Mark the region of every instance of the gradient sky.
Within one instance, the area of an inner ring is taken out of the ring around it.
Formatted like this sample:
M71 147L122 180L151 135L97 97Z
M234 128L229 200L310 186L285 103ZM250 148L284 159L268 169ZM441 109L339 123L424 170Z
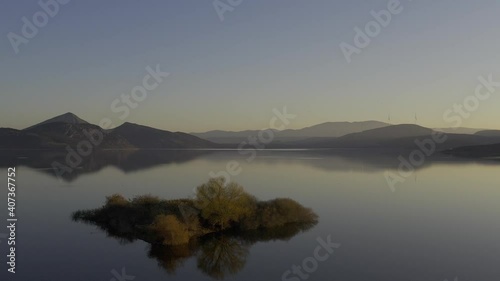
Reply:
M62 113L71 112L94 124L106 116L118 125L123 122L109 109L112 101L141 83L146 66L158 64L171 75L136 108L125 121L143 124L168 130L191 132L217 129L232 130L267 128L273 109L288 106L288 112L298 114L288 128L298 128L328 121L386 120L390 112L392 123L414 123L415 111L420 125L432 127L452 126L443 120L442 113L474 92L478 76L492 74L500 82L500 2L496 0L413 1L401 0L403 8L360 55L354 55L352 63L348 64L339 48L341 42L353 43L355 26L363 27L372 17L369 11L385 9L389 0L245 0L231 12L224 13L225 20L221 22L210 0L155 1L145 0L72 1L61 7L58 14L15 54L7 36L9 32L21 33L23 15L30 18L41 9L36 0L4 1L0 13L0 127L23 128ZM463 127L500 128L500 89L465 121Z

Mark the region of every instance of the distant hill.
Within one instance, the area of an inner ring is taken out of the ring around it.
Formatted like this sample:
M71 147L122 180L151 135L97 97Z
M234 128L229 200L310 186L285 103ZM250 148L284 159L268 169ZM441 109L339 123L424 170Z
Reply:
M290 129L284 130L279 133L280 137L299 137L303 138L310 137L340 137L345 135L364 131L374 129L386 127L392 125L377 121L364 121L362 122L328 122L296 130Z
M347 135L337 138L316 138L295 142L288 143L289 147L300 148L360 148L383 149L400 149L405 150L417 148L415 141L431 138L434 130L416 125L407 124L390 126ZM500 140L500 138L495 138L472 135L454 134L446 134L447 138L446 142L436 145L436 150L441 150L460 146L473 145L490 144Z
M500 142L495 144L483 145L469 146L454 148L445 151L444 153L447 154L459 157L476 158L500 158Z
M191 133L191 135L198 137L202 139L221 144L238 144L243 141L247 141L248 137L254 136L258 136L260 130L232 131L215 130L202 133ZM277 130L273 130L276 137Z
M180 132L171 132L131 123L125 123L115 129L105 130L98 126L90 123L71 113L67 113L47 120L23 130L0 128L0 149L63 149L68 145L74 148L83 141L89 141L88 132L96 132L104 138L95 149L190 149L237 148L238 144L252 136L257 137L260 131L252 130L236 132L214 131L193 135ZM348 149L365 148L381 150L391 149L406 150L416 148L415 140L430 139L435 130L411 124L393 125L376 121L366 121L364 122L328 122L301 129L280 131L274 130L275 138L272 143L266 144L265 148L323 148ZM446 150L452 148L500 143L500 131L480 131L473 134L447 134L448 140L444 143L437 146L436 150Z
M415 125L407 124L402 125L395 125L372 129L357 133L350 134L336 138L312 138L297 142L294 143L301 147L335 148L360 148L381 147L385 143L391 141L402 139L414 138L424 136L430 136L434 130Z
M475 134L483 129L472 128L468 128L462 127L455 128L451 127L453 128L436 128L433 130L437 131L452 134Z
M272 131L275 133L274 140L283 142L290 141L295 141L309 138L338 137L353 133L389 126L391 124L375 121L365 121L361 122L328 122L300 129L274 130ZM193 133L191 134L207 140L218 143L231 143L233 144L240 143L247 140L250 136L258 136L260 130L228 131L215 130L202 133Z
M88 122L71 113L67 113L47 120L22 130L3 128L0 129L0 149L63 149L68 146L76 148L79 143L89 140L89 132L94 132L103 137L96 149L120 149L167 148L176 149L199 148L215 148L219 146L213 143L185 133L177 132L175 133L129 123L126 123L112 130L105 130L98 126Z
M475 134L480 136L493 137L500 137L500 130L485 130L475 133Z
M434 132L434 130L416 125L410 124L402 124L400 125L394 125L376 129L367 130L359 133L355 133L347 135L343 137L344 139L355 140L367 139L374 140L384 140L400 138L413 137L425 136L430 135Z
M123 137L131 143L135 147L143 149L172 149L195 148L214 148L219 146L211 142L186 133L166 131L127 122L112 130L112 132Z

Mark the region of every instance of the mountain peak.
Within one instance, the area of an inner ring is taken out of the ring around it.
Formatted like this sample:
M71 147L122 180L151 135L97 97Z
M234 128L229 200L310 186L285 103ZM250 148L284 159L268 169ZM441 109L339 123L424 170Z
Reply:
M133 123L129 122L125 122L121 125L119 126L138 126L138 124Z
M25 129L30 129L35 127L41 125L52 123L57 123L78 124L89 124L88 122L80 118L76 115L70 112L66 112L68 113L65 113L49 119L37 124Z
M414 137L431 135L434 131L431 129L427 128L414 124L399 124L373 129L368 130L358 133L351 134L345 136L346 138L359 137L380 138L388 139L393 138Z
M119 126L113 129L116 130L133 129L150 129L159 130L161 129L152 128L147 126L134 123L130 122L125 122Z

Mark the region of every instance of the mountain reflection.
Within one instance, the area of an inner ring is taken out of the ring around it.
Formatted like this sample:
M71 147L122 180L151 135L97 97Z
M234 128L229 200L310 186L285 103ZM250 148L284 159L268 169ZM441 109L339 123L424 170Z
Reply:
M0 167L4 168L14 166L25 166L69 182L75 181L81 175L96 173L107 167L114 167L126 173L144 170L163 165L187 163L196 159L203 158L215 162L222 162L226 163L232 159L244 163L248 162L248 150L245 154L234 150L106 150L96 151L88 156L83 157L76 167L70 170L54 169L54 163L65 165L69 168L67 160L68 154L66 150L13 150L11 151L0 151ZM361 149L320 149L316 150L263 150L256 152L255 161L264 162L270 164L288 163L293 164L299 164L321 170L333 171L376 172L399 169L401 163L399 156L408 159L409 151ZM416 170L426 168L438 163L455 164L469 164L473 162L484 165L500 165L499 159L472 159L451 157L440 153L436 153L428 158L422 165L414 167Z
M201 156L212 153L214 151L202 150L107 150L97 151L85 157L81 157L81 161L76 161L74 157L69 160L79 164L72 168L68 163L68 153L64 150L13 150L11 151L0 151L0 167L25 166L38 170L52 176L57 177L67 182L71 182L77 179L81 175L94 173L99 171L108 166L115 167L126 173L147 169L161 165L184 163L195 159Z

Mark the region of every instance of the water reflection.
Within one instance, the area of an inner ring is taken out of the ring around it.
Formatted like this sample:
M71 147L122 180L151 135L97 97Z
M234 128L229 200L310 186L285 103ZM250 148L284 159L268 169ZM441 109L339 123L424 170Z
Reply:
M148 256L153 259L157 260L159 266L166 270L170 274L175 274L177 269L182 266L184 262L190 258L195 257L197 262L197 268L205 274L215 279L221 280L231 275L234 275L244 268L249 252L250 244L239 237L227 235L212 235L197 241L193 241L187 245L173 246L166 246L154 244L150 246Z
M81 162L72 156L69 160L73 163L78 163L74 169L68 164L68 155L67 151L59 150L15 150L0 152L0 167L25 166L35 169L52 176L61 178L63 180L69 182L75 181L80 176L97 172L108 166L116 167L126 173L147 169L160 165L184 163L195 159L201 156L212 153L214 151L202 150L111 150L97 151L86 157L81 157Z
M166 246L154 244L150 246L148 256L157 260L159 265L163 268L170 274L174 274L179 267L182 266L183 262L192 257L196 257L197 265L198 269L205 274L215 279L221 280L236 274L244 268L252 245L259 242L266 242L279 240L284 241L288 241L299 233L307 231L316 225L316 223L308 224L290 224L286 226L272 229L266 229L242 232L228 232L221 234L212 234L191 242L187 245L175 246Z
M156 260L159 266L165 270L168 274L175 274L177 270L190 258L195 258L197 263L197 268L206 275L218 280L222 280L229 276L236 274L244 268L250 251L251 246L258 242L266 242L279 240L287 241L299 233L308 231L315 226L317 222L309 223L296 223L277 228L243 231L237 231L233 230L222 233L209 234L197 239L191 239L190 243L183 245L168 246L150 243L148 254L149 257ZM128 225L126 219L111 220L108 224L99 223L98 227L105 232L108 236L117 239L122 243L127 244L139 239L136 231L132 225ZM75 218L74 221L92 224L92 223Z
M127 272L137 276L136 280L203 280L212 278L201 272L217 272L217 267L204 266L197 269L198 256L202 255L203 241L195 241L188 247L164 247L140 242L122 248L101 233L94 235L93 228L69 221L69 215L77 209L101 206L103 196L121 192L130 197L139 194L152 194L167 198L179 198L191 195L193 186L206 179L208 171L222 168L234 158L244 166L244 171L236 180L242 183L261 199L289 196L313 207L322 219L318 225L303 235L297 235L287 247L279 243L252 244L254 240L266 239L265 235L232 236L227 234L221 237L234 239L250 251L243 269L234 277L227 268L223 272L226 280L279 280L284 270L304 259L315 247L314 238L330 234L344 246L308 280L449 280L458 275L460 280L498 280L498 265L500 261L500 224L496 223L500 209L499 173L495 162L481 162L433 159L426 169L418 171L419 182L407 181L398 188L396 193L391 193L381 173L375 173L374 162L380 161L381 165L397 158L388 153L370 158L361 153L349 155L324 151L259 151L253 163L246 162L247 155L241 155L236 151L217 151L190 158L181 157L160 167L157 161L114 161L119 169L143 169L138 172L125 175L113 168L89 175L80 170L82 176L70 188L62 190L53 174L21 167L19 182L20 215L23 219L22 244L23 269L31 268L40 270L20 270L14 277L0 274L0 280L110 280L110 269L126 266ZM24 166L45 167L47 160L19 159ZM134 242L134 237L118 232L112 240L119 239L124 243ZM280 230L269 236L269 240L282 232L281 241L288 231ZM31 156L24 153L14 153L14 161L19 156ZM10 165L6 158L0 157L2 165ZM50 228L43 226L50 217ZM140 168L150 162L149 168ZM176 273L175 278L166 272ZM184 161L180 166L174 161Z
M68 152L63 150L13 150L11 151L0 151L0 168L15 166L24 166L35 169L51 176L60 178L65 181L70 182L74 181L81 175L95 173L109 166L117 168L125 173L149 169L157 166L186 163L201 158L214 162L226 162L236 160L243 164L249 162L250 151L243 153L233 150L111 150L97 151L86 157L82 157L76 168L72 169L67 165ZM270 164L295 163L317 169L331 171L353 171L367 173L388 170L397 170L401 163L399 156L409 160L408 154L412 151L361 149L319 149L317 150L270 150L254 151L257 161ZM423 164L415 166L415 170L424 169L436 164L442 163L459 165L474 163L485 165L500 165L500 159L472 159L451 157L440 153L436 154L426 158ZM54 162L69 168L65 169L60 166L55 170Z

